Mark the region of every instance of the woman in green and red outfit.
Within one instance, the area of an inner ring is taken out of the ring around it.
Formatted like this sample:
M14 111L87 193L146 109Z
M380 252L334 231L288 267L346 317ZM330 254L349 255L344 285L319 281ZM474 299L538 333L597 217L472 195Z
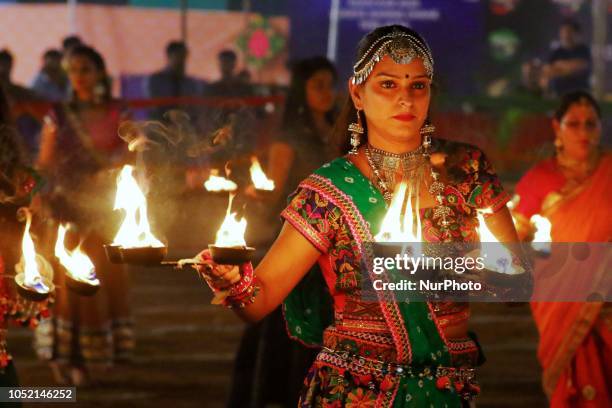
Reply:
M199 270L218 296L241 317L250 321L261 319L283 301L289 334L306 343L321 343L323 347L306 378L299 407L391 407L457 407L467 403L478 391L472 368L481 360L477 344L467 332L469 309L467 303L399 301L393 292L378 291L376 300L365 299L362 287L373 276L371 270L372 255L367 245L379 231L395 186L400 178L408 182L419 201L424 240L431 242L479 242L477 210L488 210L487 225L501 242L518 241L512 219L505 205L508 198L485 156L475 147L430 137L433 128L427 123L433 76L433 60L427 44L415 31L401 26L385 26L372 31L360 42L353 76L349 83L350 98L339 126L346 130L349 119L358 118L349 128L352 132L349 154L324 165L300 184L282 215L286 222L271 249L254 271L248 263L241 268L214 264L206 250L200 255L208 264ZM323 317L318 310L330 299L333 304L333 315ZM308 276L307 272L316 261L323 273ZM530 282L526 272L517 278ZM384 272L375 279L390 279ZM484 274L477 277L487 283Z

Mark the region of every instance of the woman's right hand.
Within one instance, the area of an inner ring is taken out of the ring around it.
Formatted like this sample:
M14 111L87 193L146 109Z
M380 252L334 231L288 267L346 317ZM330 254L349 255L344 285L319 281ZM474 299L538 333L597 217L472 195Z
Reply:
M241 277L240 268L235 265L221 265L214 262L209 250L207 249L200 252L195 258L199 262L204 265L194 265L194 267L199 274L207 283L213 291L221 291L229 289L233 285L240 281Z

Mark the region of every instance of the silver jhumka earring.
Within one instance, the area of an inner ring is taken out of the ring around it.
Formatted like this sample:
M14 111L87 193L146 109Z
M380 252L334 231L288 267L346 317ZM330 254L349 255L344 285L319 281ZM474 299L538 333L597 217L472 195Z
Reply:
M352 147L348 154L355 155L358 153L358 149L361 143L361 137L364 133L364 129L361 122L360 110L358 108L357 113L357 121L350 124L348 129L351 134L350 143Z

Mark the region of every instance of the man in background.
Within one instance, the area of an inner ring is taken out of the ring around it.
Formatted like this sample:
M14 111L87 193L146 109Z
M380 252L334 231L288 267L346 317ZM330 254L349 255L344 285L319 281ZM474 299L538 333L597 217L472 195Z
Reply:
M22 86L17 84L12 81L12 72L14 61L12 53L8 49L0 50L0 85L4 91L10 105L17 103L36 99L36 94L32 91Z
M43 66L33 81L31 86L32 90L42 97L53 102L64 100L67 94L68 82L66 74L62 68L62 54L59 50L53 49L48 49L43 56Z
M167 97L196 96L201 94L201 83L196 79L186 75L186 66L188 55L188 50L185 44L180 41L171 41L166 48L166 66L161 70L151 75L148 79L145 85L145 94L149 97Z
M590 87L590 80L592 61L590 48L580 41L580 37L581 27L575 20L566 20L560 25L559 36L559 46L553 50L548 59L548 64L543 67L542 72L542 85L546 88L555 96L559 96L564 94L569 91L581 89L589 91Z
M145 80L144 87L144 95L149 98L174 97L197 96L201 95L202 82L185 74L188 55L188 50L184 42L180 41L173 41L167 44L166 51L166 64L163 69L153 74ZM157 119L161 119L166 111L176 109L183 109L193 115L193 112L178 105L165 105L150 112L151 117Z
M205 88L205 96L224 97L247 96L251 93L250 87L242 75L236 74L237 56L235 52L231 50L223 50L218 55L219 69L222 77L217 81L211 84Z

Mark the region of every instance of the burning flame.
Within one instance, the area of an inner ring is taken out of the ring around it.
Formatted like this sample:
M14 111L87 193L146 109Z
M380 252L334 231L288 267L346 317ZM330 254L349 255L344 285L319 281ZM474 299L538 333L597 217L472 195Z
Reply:
M275 186L274 181L267 178L267 177L263 171L257 157L253 156L252 155L251 160L252 164L250 168L250 172L252 181L256 189L270 191L274 190Z
M119 230L113 241L113 245L121 246L125 248L146 247L162 247L165 245L152 234L148 220L146 199L133 175L133 167L129 165L125 165L117 179L117 190L114 207L115 210L121 209L125 211L125 217Z
M551 224L549 220L545 217L535 214L530 219L536 229L535 233L534 238L531 245L537 251L546 252L550 252L551 248Z
M22 258L20 264L20 269L22 269L24 274L24 279L23 284L30 289L32 289L39 293L48 293L50 289L44 283L39 270L39 266L45 266L38 263L45 264L44 260L38 255L36 253L33 241L30 234L31 220L31 213L26 210L26 225L22 241Z
M61 264L65 267L67 271L74 279L94 285L99 285L100 283L95 274L95 268L90 258L81 251L80 245L73 251L68 251L64 245L65 237L67 228L62 225L58 226L58 235L55 247L55 255L59 260Z
M244 237L246 229L247 223L244 217L239 221L236 219L237 215L236 213L230 213L233 199L232 194L230 197L226 215L224 220L216 235L215 246L224 247L246 247L246 242Z
M389 208L383 220L380 231L375 237L376 242L398 242L411 243L407 246L411 249L413 255L420 255L421 251L421 223L418 214L418 202L416 206L416 216L415 218L412 206L412 194L408 194L407 204L402 218L402 210L407 191L407 186L405 182L401 182L396 188Z
M227 191L235 191L237 188L237 184L234 182L218 175L219 171L216 169L212 169L208 180L204 184L205 190L214 192Z
M512 254L504 245L499 242L495 236L490 230L486 224L483 214L489 214L493 212L489 209L478 211L477 217L479 222L479 226L478 230L481 243L488 243L487 247L488 251L484 255L484 264L487 269L507 274L517 274L523 271L514 267Z

